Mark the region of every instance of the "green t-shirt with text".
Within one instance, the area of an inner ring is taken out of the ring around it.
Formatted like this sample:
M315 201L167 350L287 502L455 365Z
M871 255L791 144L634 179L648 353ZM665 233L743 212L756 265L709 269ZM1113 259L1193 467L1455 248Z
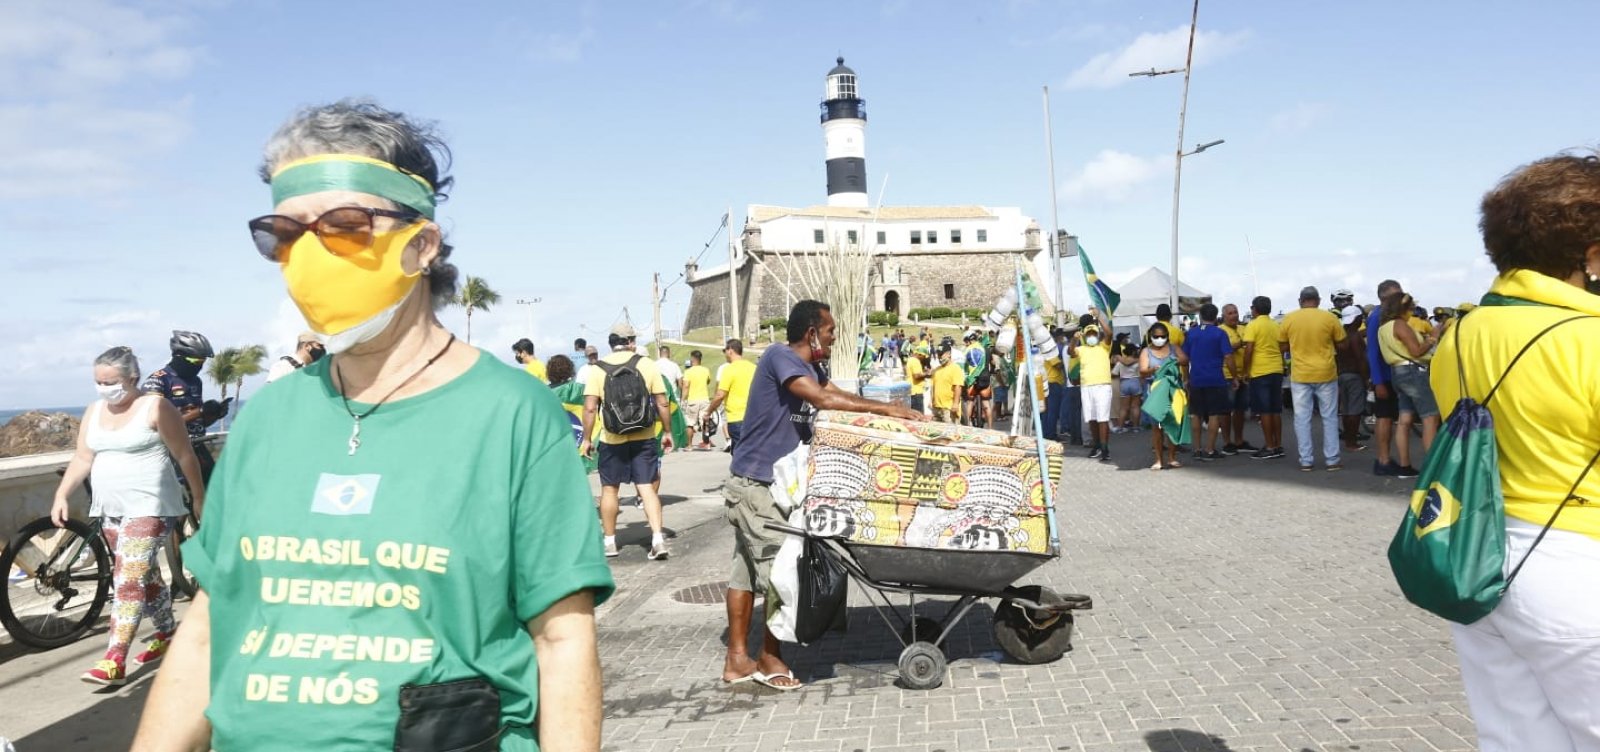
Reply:
M538 705L538 666L526 623L571 593L590 588L602 602L615 586L602 552L597 515L566 412L548 388L484 353L461 377L421 395L384 404L361 422L359 451L349 453L352 422L329 378L326 358L257 393L235 423L211 484L200 533L184 546L185 560L210 597L211 648L209 716L216 750L364 750L392 748L401 686L483 677L500 691L505 752L537 750L532 725ZM351 402L350 409L363 415L372 405Z

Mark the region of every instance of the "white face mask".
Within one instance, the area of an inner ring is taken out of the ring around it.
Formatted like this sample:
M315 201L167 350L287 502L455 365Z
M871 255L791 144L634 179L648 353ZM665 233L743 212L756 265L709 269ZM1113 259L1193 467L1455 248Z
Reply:
M1160 347L1165 346L1167 342L1167 338L1161 337L1156 337L1151 339L1151 345L1155 347Z
M1085 339L1085 344L1091 347L1097 346L1101 340L1097 337L1091 336Z
M124 386L120 383L112 385L105 385L97 382L94 386L99 397L105 401L108 405L116 405L120 404L125 400L129 393Z
M341 332L333 334L324 334L326 353L336 354L373 339L383 332L393 320L399 309L409 298L409 295L394 305L376 314L367 320Z

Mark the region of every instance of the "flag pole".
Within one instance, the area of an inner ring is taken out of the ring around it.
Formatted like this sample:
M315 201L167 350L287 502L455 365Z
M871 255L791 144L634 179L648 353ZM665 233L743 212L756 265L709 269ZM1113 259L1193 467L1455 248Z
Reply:
M1042 419L1038 410L1030 409L1034 429L1034 440L1039 463L1047 516L1051 552L1058 552L1060 545L1055 509L1054 489L1050 487L1048 457L1045 449ZM1018 297L1018 311L1024 312L1019 318L1025 349L1028 389L1034 389L1036 381L1032 336L1026 323L1027 300L1025 296L1020 262L1014 260L1015 285ZM1030 403L1034 393L1030 391ZM1030 404L1030 408L1036 408L1036 405ZM1019 375L1023 372L1019 366ZM1017 418L1013 413L1013 422Z
M1058 213L1058 207L1053 144L1053 134L1048 86L1043 86L1043 100L1047 148L1047 157L1050 185L1052 227L1049 245L1052 249L1056 315L1055 320L1057 325L1062 325L1065 306L1063 298L1062 269L1062 252Z

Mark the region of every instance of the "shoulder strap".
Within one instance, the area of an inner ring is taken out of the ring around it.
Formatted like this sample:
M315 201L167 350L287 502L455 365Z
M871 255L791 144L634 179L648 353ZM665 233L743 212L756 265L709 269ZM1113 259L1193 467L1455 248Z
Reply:
M1563 325L1582 319L1596 317L1585 315L1576 315L1553 323L1542 330L1526 343L1511 361L1485 397L1481 404L1487 406L1493 397L1522 357L1541 339L1555 329ZM1455 329L1456 360L1461 386L1461 395L1467 395L1462 355L1459 343L1459 329L1467 317L1463 316L1461 320L1453 325ZM1540 305L1529 301L1528 305Z

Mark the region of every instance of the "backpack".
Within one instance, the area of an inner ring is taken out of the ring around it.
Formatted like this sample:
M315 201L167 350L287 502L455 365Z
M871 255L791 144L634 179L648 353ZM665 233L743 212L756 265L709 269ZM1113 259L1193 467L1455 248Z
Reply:
M613 434L625 434L650 428L656 421L653 396L637 364L643 357L637 354L622 364L609 364L603 361L597 363L605 375L601 411L605 430Z
M1505 514L1493 417L1487 406L1519 360L1546 334L1560 326L1589 316L1574 316L1549 325L1524 345L1480 403L1467 393L1458 332L1468 317L1464 316L1454 324L1458 375L1462 395L1432 444L1411 496L1409 507L1389 547L1388 558L1396 581L1409 602L1453 622L1469 625L1492 612L1534 550L1600 457L1600 451L1591 459L1533 543L1508 576L1505 572ZM1496 296L1485 296L1484 305L1537 304Z

